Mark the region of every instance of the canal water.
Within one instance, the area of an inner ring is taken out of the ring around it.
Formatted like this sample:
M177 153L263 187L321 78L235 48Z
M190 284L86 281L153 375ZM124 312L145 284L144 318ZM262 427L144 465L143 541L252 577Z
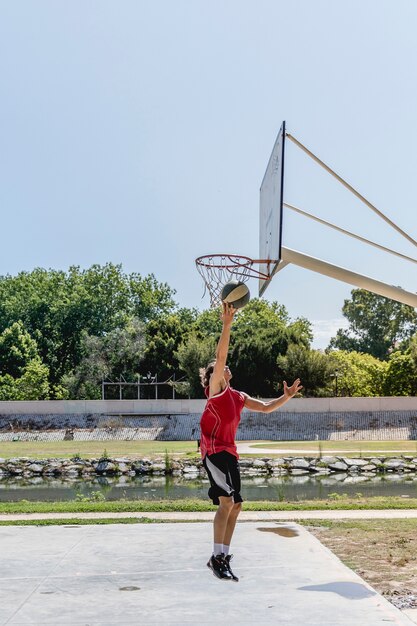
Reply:
M0 501L7 502L23 500L34 501L66 501L85 498L113 500L125 499L130 500L155 500L188 498L207 499L208 481L199 477L185 479L167 476L147 477L100 477L90 481L34 478L28 479L0 479ZM417 497L417 476L392 473L374 477L351 476L339 473L329 476L306 475L300 476L256 477L243 477L241 492L244 500L295 501L325 499L333 494L370 497L375 496L392 496Z

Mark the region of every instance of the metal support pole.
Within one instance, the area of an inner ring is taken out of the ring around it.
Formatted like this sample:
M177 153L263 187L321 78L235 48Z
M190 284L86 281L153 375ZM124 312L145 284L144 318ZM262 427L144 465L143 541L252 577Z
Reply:
M102 379L102 400L106 399L105 398L105 386L104 379Z
M140 400L140 374L138 374L138 400Z
M383 251L394 255L405 260L410 261L417 264L417 259L408 256L376 243L368 239L355 234L334 224L322 219L295 206L284 202L283 205L291 210L329 227L342 233L358 240L364 243L368 244L377 248Z
M294 137L290 134L286 132L286 137L289 139L308 155L311 158L324 169L335 178L361 201L378 215L387 223L415 246L417 246L417 242L409 235L399 227L391 220L386 216L348 183L302 144Z
M175 399L175 373L174 371L173 378L173 386L172 384L173 392L173 399Z
M155 398L157 401L158 397L158 387L157 378L157 374L155 374Z
M284 261L344 282L360 288L365 289L374 293L403 303L415 308L417 308L417 294L405 290L399 287L392 286L368 277L326 262L283 246L282 249L282 257Z

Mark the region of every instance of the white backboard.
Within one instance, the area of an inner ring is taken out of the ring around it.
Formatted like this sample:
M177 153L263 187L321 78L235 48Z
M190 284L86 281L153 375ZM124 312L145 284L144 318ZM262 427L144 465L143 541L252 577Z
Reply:
M260 264L259 269L263 274L273 275L277 270L281 258L282 230L283 193L284 179L284 159L285 137L285 120L281 127L274 145L260 189L260 230L259 259L264 260L268 259L271 263ZM259 297L263 294L271 280L259 279Z

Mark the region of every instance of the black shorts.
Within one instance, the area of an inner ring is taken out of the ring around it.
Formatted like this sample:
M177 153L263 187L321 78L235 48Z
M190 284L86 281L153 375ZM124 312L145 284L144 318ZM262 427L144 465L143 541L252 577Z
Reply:
M205 456L203 460L203 464L207 472L210 482L210 487L208 494L215 505L220 505L219 496L224 496L228 497L232 496L235 503L244 502L240 494L241 482L238 461L234 455L226 451L222 451L215 454Z

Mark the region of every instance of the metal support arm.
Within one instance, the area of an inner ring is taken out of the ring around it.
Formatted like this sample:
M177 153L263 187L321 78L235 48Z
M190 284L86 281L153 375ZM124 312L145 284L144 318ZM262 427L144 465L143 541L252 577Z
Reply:
M282 260L287 263L293 263L293 264L316 272L369 291L413 307L417 307L417 294L405 290L400 287L389 285L374 279L337 266L316 258L282 246Z

